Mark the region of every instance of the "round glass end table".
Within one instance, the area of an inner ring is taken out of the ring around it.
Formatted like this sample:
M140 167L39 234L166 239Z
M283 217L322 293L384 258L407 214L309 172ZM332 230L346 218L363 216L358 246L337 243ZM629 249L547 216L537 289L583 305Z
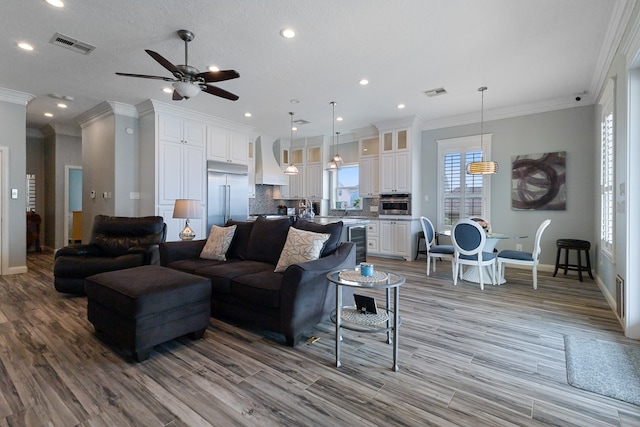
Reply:
M360 274L360 269L346 269L333 271L327 274L327 279L336 285L336 310L330 317L335 324L336 356L336 367L341 367L340 354L342 335L342 329L348 329L360 332L387 332L387 344L393 344L393 370L398 372L398 350L399 328L401 321L399 313L399 289L405 282L405 277L396 272L375 270L373 277L365 277ZM378 308L379 314L366 314L358 313L354 307L343 307L342 288L345 286L360 289L386 289L386 304L384 308ZM393 306L391 306L391 289L393 289Z

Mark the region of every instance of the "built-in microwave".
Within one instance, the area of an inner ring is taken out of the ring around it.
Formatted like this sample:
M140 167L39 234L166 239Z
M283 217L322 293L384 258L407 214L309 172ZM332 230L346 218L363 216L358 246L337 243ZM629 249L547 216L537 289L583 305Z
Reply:
M379 215L411 215L411 195L403 193L396 193L392 194L384 194L380 196L379 203Z

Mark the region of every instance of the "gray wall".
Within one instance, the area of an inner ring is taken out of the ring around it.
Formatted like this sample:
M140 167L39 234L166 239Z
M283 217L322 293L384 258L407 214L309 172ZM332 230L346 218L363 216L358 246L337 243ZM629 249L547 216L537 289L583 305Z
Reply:
M8 170L5 175L8 179L7 186L9 193L13 189L18 189L18 199L11 199L9 194L2 194L2 203L7 203L8 218L1 218L6 225L7 235L3 235L3 248L8 249L8 254L1 255L8 260L8 271L2 271L3 274L26 271L26 179L26 106L9 102L0 102L0 147L8 147Z
M595 223L594 206L594 184L596 167L593 148L595 109L594 105L484 122L484 133L492 133L492 159L500 164L500 171L491 177L491 221L494 231L512 234L526 233L530 238L500 242L497 249L515 249L516 242L523 244L523 249L529 251L533 249L535 233L541 222L548 218L552 220L542 239L541 264L555 265L556 243L557 238L575 238L593 241ZM512 155L566 151L567 159L566 185L567 195L567 211L516 211L511 209L510 194L510 167ZM422 137L422 177L423 195L419 198L422 202L422 214L435 221L437 214L437 140L479 134L479 123L424 131ZM424 202L424 194L429 196L429 202Z
M45 214L45 188L46 178L44 162L44 140L39 131L31 129L27 133L37 133L39 136L27 136L26 142L27 146L26 161L26 174L35 174L36 178L36 212L44 222ZM43 246L45 242L45 230L44 223L41 223L40 232L40 242Z

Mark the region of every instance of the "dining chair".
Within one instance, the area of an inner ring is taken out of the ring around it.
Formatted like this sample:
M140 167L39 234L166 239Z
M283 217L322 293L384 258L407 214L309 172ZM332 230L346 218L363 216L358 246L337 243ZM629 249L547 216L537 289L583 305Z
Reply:
M434 245L435 237L435 231L433 225L429 219L423 216L421 218L421 224L425 239L427 262L427 276L430 276L431 264L431 258L434 258L433 263L433 271L436 272L436 259L442 259L449 260L451 263L452 275L454 272L454 247L451 245Z
M484 280L483 267L491 267L491 283L495 285L496 255L494 252L484 252L483 249L486 242L486 233L480 225L475 221L471 219L461 219L454 224L451 235L451 239L454 247L454 287L457 283L458 274L462 279L462 265L472 266L478 269L481 290L484 290Z
M504 277L505 264L532 266L533 288L537 290L537 267L539 263L539 258L541 250L540 245L542 234L549 225L551 220L547 219L542 222L537 231L535 238L534 249L532 253L513 250L504 250L499 253L497 258L499 277Z

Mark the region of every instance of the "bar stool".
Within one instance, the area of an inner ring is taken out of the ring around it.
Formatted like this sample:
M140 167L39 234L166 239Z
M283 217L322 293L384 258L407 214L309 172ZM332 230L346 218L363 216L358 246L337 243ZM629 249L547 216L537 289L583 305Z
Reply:
M421 231L417 233L416 255L414 260L418 259L419 254L425 254L426 256L427 252L426 247L425 248L425 250L420 250L420 245L421 241L425 241L425 246L426 246L425 236L423 231Z
M556 241L557 249L557 253L555 267L553 275L555 277L559 268L564 268L564 275L566 275L568 270L578 271L579 279L582 283L583 279L582 272L587 271L591 279L594 278L591 271L590 256L589 258L590 243L589 241L574 239L559 239ZM569 250L577 250L577 264L569 264ZM582 266L581 255L582 251L584 251L586 258L586 266ZM564 264L560 264L561 251L565 250Z

